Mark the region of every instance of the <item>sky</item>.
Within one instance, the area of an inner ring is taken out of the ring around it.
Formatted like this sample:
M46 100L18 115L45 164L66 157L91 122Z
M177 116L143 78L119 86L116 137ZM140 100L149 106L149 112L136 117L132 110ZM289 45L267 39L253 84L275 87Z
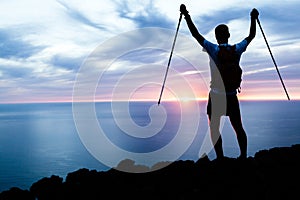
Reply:
M255 0L248 1L232 0L225 1L217 0L204 1L190 0L181 1L175 0L146 0L142 1L134 0L121 1L113 0L44 0L0 1L0 103L37 102L49 102L72 101L74 85L82 68L97 49L103 54L111 52L120 52L121 47L129 48L127 53L120 55L116 54L107 55L110 59L112 55L117 56L108 68L95 68L87 73L102 74L102 78L95 89L95 99L100 101L112 99L112 92L122 92L126 98L137 99L157 100L161 86L158 82L162 82L179 16L179 5L184 3L200 33L208 40L215 43L214 32L215 26L221 23L229 25L231 36L229 43L235 44L248 36L250 19L249 15L252 8L257 8L260 13L259 18L289 95L292 100L300 99L300 59L299 54L300 50L299 1ZM263 37L257 25L257 34L243 55L241 61L243 72L242 92L239 99L287 99ZM182 77L189 82L195 93L195 99L206 99L209 73L207 55L192 37L183 18L179 30L180 37L189 38L174 47L174 58L169 69L177 71L165 84L184 91L182 82L175 75ZM142 49L134 51L135 45L146 43L145 37L136 37L134 41L118 41L129 32L147 35L146 39L155 42L159 36L154 34L155 30L168 30L164 37L168 37L162 50L160 44L152 44L153 49ZM127 81L120 89L114 90L119 78L128 73L131 81ZM196 59L198 54L201 66L193 67L183 60L190 56ZM164 99L172 99L177 89L171 90L166 89ZM129 96L127 87L138 82L138 86ZM181 54L179 50L186 40L186 50ZM146 28L155 28L148 35L144 33ZM109 51L105 53L105 46L108 42L111 45ZM155 83L150 85L152 76ZM118 98L120 94L113 94Z

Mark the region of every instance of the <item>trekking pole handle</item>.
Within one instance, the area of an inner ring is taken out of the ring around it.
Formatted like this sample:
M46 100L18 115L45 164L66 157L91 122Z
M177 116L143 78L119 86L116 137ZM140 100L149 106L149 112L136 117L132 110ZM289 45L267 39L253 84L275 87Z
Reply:
M284 84L283 80L281 76L278 68L272 53L270 47L268 43L265 35L260 22L259 18L257 18L257 22L259 26L265 41L270 54L274 64L279 77L282 85L286 94L286 95L288 99L289 101L290 99L290 98L286 88Z

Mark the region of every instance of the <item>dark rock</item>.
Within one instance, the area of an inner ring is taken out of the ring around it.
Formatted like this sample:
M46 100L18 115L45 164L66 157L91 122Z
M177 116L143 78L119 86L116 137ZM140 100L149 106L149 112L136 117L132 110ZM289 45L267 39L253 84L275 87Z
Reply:
M27 190L23 190L17 187L12 187L12 188L8 190L1 193L0 194L0 199L3 200L35 200L34 195L32 194Z
M300 180L300 145L294 145L290 147L277 147L267 150L263 150L256 153L254 157L249 157L245 159L225 158L221 160L214 160L210 161L205 155L195 162L190 160L180 160L172 163L168 162L158 164L154 167L159 167L165 164L165 167L158 170L145 173L130 173L117 170L113 168L107 171L100 171L85 169L83 168L68 174L65 181L61 178L57 176L53 176L39 180L31 186L30 191L13 188L11 190L0 193L0 199L36 199L40 200L55 199L102 199L106 198L113 199L188 199L229 199L233 200L238 199L299 199L300 195L297 182ZM140 166L129 160L124 161L118 166L123 169L129 169L136 168L142 171L151 169Z
M53 175L49 178L45 177L35 183L34 182L30 188L30 192L36 197L40 200L46 200L55 199L57 200L64 199L63 190L63 178Z

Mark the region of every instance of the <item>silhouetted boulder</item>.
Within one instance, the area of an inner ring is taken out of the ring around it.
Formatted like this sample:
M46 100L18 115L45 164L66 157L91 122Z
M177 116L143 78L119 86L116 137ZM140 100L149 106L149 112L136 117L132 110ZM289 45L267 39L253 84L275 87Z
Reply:
M0 199L3 200L35 200L35 198L33 194L32 194L27 190L23 190L19 188L15 187L12 187L12 188L8 190L1 193L0 194Z
M36 197L40 200L49 200L53 199L57 200L64 199L63 190L63 178L53 175L49 178L43 178L35 183L34 182L30 188L30 192Z

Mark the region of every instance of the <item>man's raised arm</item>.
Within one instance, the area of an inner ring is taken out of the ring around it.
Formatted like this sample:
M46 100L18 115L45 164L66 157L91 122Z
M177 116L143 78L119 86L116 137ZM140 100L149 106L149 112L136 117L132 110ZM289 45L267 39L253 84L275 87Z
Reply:
M248 43L249 44L254 38L256 34L256 21L258 17L259 13L257 10L257 9L254 8L254 10L253 8L250 14L251 18L250 29L249 35L246 39Z
M187 10L186 11L186 6L183 4L182 3L180 7L180 11L185 17L185 19L187 23L189 29L193 37L199 42L202 47L203 45L203 43L205 39L198 31L191 19L191 18Z

